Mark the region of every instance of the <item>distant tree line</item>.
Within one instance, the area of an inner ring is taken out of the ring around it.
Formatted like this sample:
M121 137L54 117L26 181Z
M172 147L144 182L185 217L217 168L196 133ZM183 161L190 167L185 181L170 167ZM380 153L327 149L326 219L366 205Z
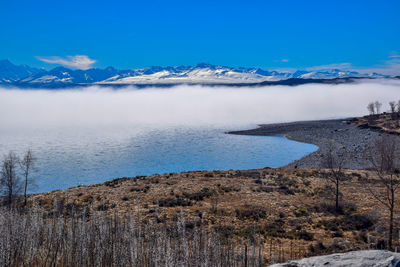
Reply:
M382 110L381 111L382 105L382 103L378 101L373 101L375 102L371 102L367 105L367 109L369 113L369 115L376 115L381 114ZM390 101L389 104L389 108L390 108L388 112L391 113L400 113L400 100L398 101Z

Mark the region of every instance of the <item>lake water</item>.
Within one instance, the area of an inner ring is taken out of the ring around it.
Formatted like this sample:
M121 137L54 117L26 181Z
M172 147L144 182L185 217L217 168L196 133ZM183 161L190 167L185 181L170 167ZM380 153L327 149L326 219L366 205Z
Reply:
M0 154L6 154L10 149L21 156L27 148L31 148L37 157L37 170L35 174L37 187L30 192L43 192L83 185L98 183L119 177L130 177L141 175L197 170L212 170L245 169L282 166L292 161L300 158L316 150L316 146L289 140L283 137L242 136L225 134L225 131L249 128L253 129L254 125L231 128L207 127L156 127L132 125L121 127L90 127L60 128L60 127L23 130L11 129L0 131Z

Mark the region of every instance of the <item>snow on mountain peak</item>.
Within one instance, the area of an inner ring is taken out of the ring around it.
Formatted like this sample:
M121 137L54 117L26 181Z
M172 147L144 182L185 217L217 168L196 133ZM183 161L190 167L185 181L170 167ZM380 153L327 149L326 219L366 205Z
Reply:
M64 67L58 67L48 71L41 69L35 69L25 65L16 66L7 60L0 60L0 83L23 85L36 84L50 85L77 84L180 84L184 83L193 84L246 84L259 83L269 81L278 81L292 78L305 79L328 79L354 77L388 77L377 73L367 74L361 74L357 72L337 69L329 69L309 71L307 70L298 70L293 72L272 70L270 71L257 68L230 67L214 65L206 63L200 63L194 66L163 67L159 66L138 69L126 70L119 70L110 66L104 69L72 70Z

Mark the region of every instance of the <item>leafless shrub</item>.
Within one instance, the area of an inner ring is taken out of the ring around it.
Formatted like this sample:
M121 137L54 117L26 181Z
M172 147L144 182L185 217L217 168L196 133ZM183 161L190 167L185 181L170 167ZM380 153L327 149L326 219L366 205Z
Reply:
M378 101L376 101L374 102L376 113L376 114L380 114L381 112L382 103Z
M340 212L340 208L339 197L341 196L340 187L341 183L347 178L343 171L344 164L349 157L350 151L349 153L345 147L335 147L332 143L327 151L323 156L322 167L327 169L330 171L323 176L335 187L334 193L335 197L335 206L336 212Z
M395 113L396 111L396 102L395 101L391 101L390 103L389 101L390 111L391 113Z
M73 207L70 216L60 216L55 213L49 218L39 208L33 208L21 213L15 210L2 208L0 212L0 266L264 266L264 261L260 248L254 243L249 245L253 251L258 253L248 253L247 248L243 252L243 245L238 244L229 238L225 233L208 232L206 228L195 226L188 229L182 211L175 224L162 224L150 221L145 222L141 221L140 212L132 213L122 217L94 211L78 213Z
M2 163L0 177L0 183L3 193L6 197L6 204L10 207L12 206L14 199L21 190L22 186L21 180L19 174L18 176L17 168L19 160L14 152L10 151L8 155L4 159Z
M24 203L25 207L27 203L27 194L28 186L33 186L35 185L33 177L32 178L31 173L35 171L36 159L33 154L32 150L28 149L23 158L20 161L20 165L22 172L23 177Z
M389 224L388 245L389 249L392 249L393 233L393 219L395 208L396 195L400 185L400 176L397 168L398 162L396 151L398 151L398 140L393 136L384 135L376 141L374 146L371 150L367 152L366 156L376 174L377 179L369 179L365 183L367 188L374 198L386 208L389 214ZM384 193L383 194L377 189L383 188Z
M368 111L370 115L374 115L375 113L375 106L373 102L372 102L368 104L367 107Z

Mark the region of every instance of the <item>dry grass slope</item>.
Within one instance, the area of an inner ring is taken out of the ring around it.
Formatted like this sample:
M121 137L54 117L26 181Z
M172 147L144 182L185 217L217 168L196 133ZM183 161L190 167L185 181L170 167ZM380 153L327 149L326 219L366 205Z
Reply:
M145 177L123 178L95 185L84 186L32 196L28 205L38 205L46 211L49 217L58 210L62 210L68 217L72 206L78 214L89 210L101 214L123 217L133 212L140 211L142 222L153 222L157 224L173 224L178 221L181 210L185 218L186 228L191 229L198 227L217 232L223 240L231 240L237 244L246 244L246 242L255 242L261 246L266 262L280 262L312 255L316 255L360 249L385 247L384 241L387 221L385 211L368 192L364 182L374 180L374 173L366 171L346 171L347 180L342 183L341 210L338 214L334 209L333 193L325 177L327 171L312 169L267 169L254 170L202 171L175 173ZM400 244L396 240L395 247L399 248Z

